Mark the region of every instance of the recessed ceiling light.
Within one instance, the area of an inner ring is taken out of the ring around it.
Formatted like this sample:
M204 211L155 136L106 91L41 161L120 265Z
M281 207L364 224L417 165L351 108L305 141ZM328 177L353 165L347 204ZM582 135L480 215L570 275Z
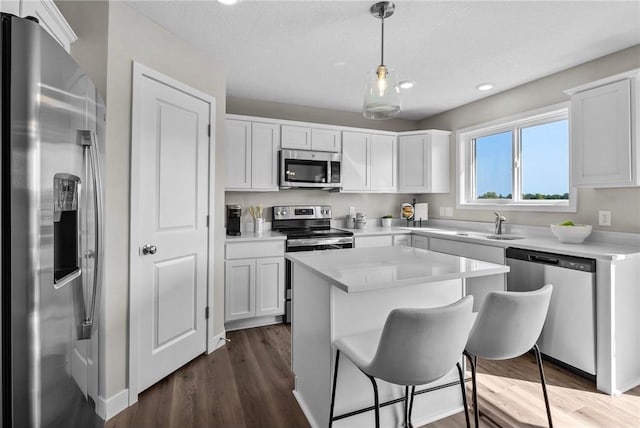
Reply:
M239 1L237 0L216 0L220 3L226 5L233 5L237 3Z
M494 88L495 84L491 82L487 82L479 84L476 87L476 89L482 91L486 91L490 90Z
M406 80L404 81L402 81L398 84L401 89L409 89L413 87L415 83L416 82Z

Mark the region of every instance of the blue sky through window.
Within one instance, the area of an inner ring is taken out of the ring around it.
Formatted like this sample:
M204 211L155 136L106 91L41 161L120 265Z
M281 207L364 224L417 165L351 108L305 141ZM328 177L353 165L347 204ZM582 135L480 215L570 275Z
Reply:
M524 194L563 195L569 193L568 126L568 119L522 128L521 135L522 190ZM506 197L512 194L512 130L475 139L476 191L476 197L480 197L489 192L494 192L497 197Z

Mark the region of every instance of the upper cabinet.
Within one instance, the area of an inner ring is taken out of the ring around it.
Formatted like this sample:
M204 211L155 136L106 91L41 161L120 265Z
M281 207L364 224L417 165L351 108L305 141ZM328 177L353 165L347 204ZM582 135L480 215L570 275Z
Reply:
M281 147L289 149L315 150L320 151L337 152L341 152L341 144L340 133L339 129L307 127L300 126L282 125L282 136Z
M450 131L430 130L413 132L401 133L398 140L398 193L449 193L449 145Z
M226 119L226 190L246 191L250 190L265 191L279 191L278 180L278 151L280 143L280 125L275 123L255 122L242 120Z
M604 79L567 91L571 96L571 172L572 186L599 188L636 186L640 185L640 176L637 169L640 164L640 153L638 153L637 137L639 122L638 69L631 72Z
M378 134L344 131L342 135L342 190L348 192L396 192L396 167L397 163L396 156L396 137L392 134Z
M0 0L0 11L22 17L32 16L38 19L41 26L69 53L71 44L77 40L77 36L69 25L60 11L55 4L53 0Z

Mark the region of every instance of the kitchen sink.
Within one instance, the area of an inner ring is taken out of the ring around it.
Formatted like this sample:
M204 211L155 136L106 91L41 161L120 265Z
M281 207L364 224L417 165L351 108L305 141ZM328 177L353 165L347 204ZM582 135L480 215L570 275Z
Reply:
M525 238L520 236L516 236L510 235L512 236L506 235L490 235L485 237L488 239L501 240L514 240L523 239Z

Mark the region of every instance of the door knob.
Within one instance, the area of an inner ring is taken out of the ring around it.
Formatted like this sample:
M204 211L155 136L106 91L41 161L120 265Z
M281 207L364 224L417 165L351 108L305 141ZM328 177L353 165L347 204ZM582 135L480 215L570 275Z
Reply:
M154 254L157 252L157 246L147 244L142 247L142 253L143 255Z

